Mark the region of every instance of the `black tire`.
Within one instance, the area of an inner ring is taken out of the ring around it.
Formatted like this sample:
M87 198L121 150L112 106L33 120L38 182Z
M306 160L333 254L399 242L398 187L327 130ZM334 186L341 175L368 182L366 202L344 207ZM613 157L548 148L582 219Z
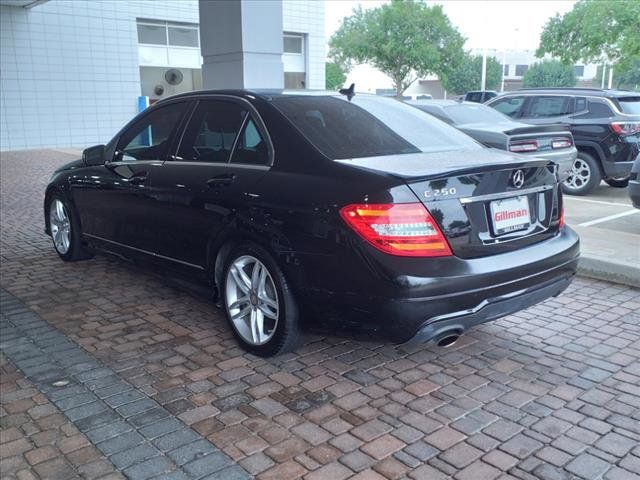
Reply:
M569 195L576 195L581 196L590 194L600 183L602 178L599 164L592 156L584 152L578 152L571 174L562 184L562 188L563 192Z
M605 179L605 182L610 186L614 188L627 188L629 183L629 179L628 178L623 180L611 179Z
M263 357L269 357L292 351L299 345L301 336L298 304L292 291L282 271L272 256L262 247L252 242L248 242L235 247L225 259L222 280L219 288L224 305L225 316L235 336L242 348L256 355ZM277 321L274 332L270 339L261 345L257 345L247 342L238 331L231 318L227 296L227 280L231 265L239 258L247 255L259 260L267 270L274 284L277 294L278 312Z
M56 252L62 260L67 262L74 261L85 260L93 257L93 253L88 250L83 244L81 236L81 231L79 218L76 211L67 199L62 194L56 193L51 196L47 205L47 214L50 218L52 206L58 201L62 203L63 207L68 219L70 228L70 238L68 250L64 252L59 249L54 240L52 231L52 240L54 248ZM53 228L49 219L49 224L50 230Z

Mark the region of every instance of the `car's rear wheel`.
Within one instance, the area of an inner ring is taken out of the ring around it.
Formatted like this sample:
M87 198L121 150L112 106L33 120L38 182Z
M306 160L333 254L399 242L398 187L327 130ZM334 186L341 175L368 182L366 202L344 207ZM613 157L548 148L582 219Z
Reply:
M298 344L300 333L297 302L281 270L270 254L260 246L252 243L247 243L233 250L227 259L224 271L224 302L227 319L237 339L245 349L259 356L271 356L290 351Z
M600 184L602 178L598 164L592 156L583 152L579 152L577 157L574 162L568 177L562 184L563 192L570 195L587 195Z
M48 210L49 214L49 225L54 247L61 259L65 261L75 261L89 258L92 256L90 252L86 250L82 244L80 228L80 224L76 213L73 208L66 199L60 195L55 194L51 199Z
M610 186L616 188L625 188L627 187L629 183L629 179L627 178L625 179L605 179L605 182Z

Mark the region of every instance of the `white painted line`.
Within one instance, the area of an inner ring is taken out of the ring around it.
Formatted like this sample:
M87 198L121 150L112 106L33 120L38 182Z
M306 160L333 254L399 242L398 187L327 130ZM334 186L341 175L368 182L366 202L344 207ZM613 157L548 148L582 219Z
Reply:
M629 204L614 202L610 202L594 200L575 197L573 196L569 196L565 195L564 197L563 195L563 200L572 200L585 202L598 204L611 205L622 206L627 207L631 207L631 206L630 202Z
M640 213L640 210L636 209L632 209L634 210L630 210L597 219L579 224L578 226L583 227L591 226L611 220L631 215Z

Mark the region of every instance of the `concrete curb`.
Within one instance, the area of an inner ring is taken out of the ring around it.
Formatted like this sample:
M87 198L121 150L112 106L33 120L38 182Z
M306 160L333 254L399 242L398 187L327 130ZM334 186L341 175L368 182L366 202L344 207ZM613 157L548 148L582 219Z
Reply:
M621 284L637 288L640 288L640 266L624 264L588 255L583 254L579 260L578 269L578 275L587 277Z

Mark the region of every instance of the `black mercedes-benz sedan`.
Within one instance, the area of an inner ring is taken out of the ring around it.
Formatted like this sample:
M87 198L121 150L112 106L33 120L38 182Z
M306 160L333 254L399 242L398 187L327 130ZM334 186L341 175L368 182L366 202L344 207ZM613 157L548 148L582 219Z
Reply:
M220 302L235 336L244 348L263 357L292 349L305 325L363 331L394 342L435 340L440 345L452 344L469 327L521 310L565 290L575 273L579 255L579 237L563 221L562 197L552 163L486 148L449 125L397 100L367 95L271 91L203 91L179 95L156 103L133 119L108 144L85 149L82 159L56 170L47 188L44 203L46 228L60 257L65 261L88 258L97 250L106 250L205 282Z

